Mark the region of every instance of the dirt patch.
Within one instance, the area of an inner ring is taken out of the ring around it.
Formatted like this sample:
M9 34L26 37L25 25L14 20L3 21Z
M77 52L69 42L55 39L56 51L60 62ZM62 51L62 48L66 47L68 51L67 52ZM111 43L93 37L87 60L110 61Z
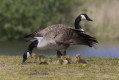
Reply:
M49 73L43 72L32 72L28 75L49 75Z

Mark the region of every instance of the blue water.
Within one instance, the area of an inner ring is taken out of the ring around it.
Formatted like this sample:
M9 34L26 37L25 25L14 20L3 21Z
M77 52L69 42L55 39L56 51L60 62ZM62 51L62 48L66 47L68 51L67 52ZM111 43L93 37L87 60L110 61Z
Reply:
M115 42L105 42L107 43L103 42L100 43L96 46L91 48L87 46L80 46L82 45L78 46L72 46L68 49L67 50L67 54L71 56L76 56L74 55L79 54L84 57L106 57L115 58L119 58L119 42L117 41ZM3 56L19 56L23 55L24 51L26 50L28 45L30 44L29 42L21 41L8 41L4 42L0 42L0 55ZM51 56L56 56L56 51L52 50L43 50L43 51L36 49L34 49L33 52L40 54L45 54Z

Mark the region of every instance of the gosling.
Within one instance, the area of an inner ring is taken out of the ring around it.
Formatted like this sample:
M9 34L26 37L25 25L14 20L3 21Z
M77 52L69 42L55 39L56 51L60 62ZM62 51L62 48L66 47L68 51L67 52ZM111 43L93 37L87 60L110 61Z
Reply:
M32 59L34 56L35 60L34 62L38 62L37 61L39 58L40 64L48 64L47 61L47 57L46 56L42 54L38 54L32 53Z
M59 63L62 64L70 64L71 62L71 60L69 56L68 55L64 55L60 57L62 58L59 59Z
M80 54L77 54L75 58L74 63L78 64L79 63L87 64L87 63L83 58L82 60Z

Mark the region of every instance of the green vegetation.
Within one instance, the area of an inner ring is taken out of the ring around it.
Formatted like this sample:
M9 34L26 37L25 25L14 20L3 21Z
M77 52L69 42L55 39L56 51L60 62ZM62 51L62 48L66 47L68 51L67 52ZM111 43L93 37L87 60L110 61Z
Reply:
M74 19L81 13L86 13L95 21L91 23L85 22L82 25L82 26L86 31L87 32L99 38L100 39L114 39L118 38L119 34L118 36L119 14L118 6L119 4L119 0L58 0L60 1L54 0L1 0L0 5L0 41L4 40L8 40L20 39L24 37L26 35L38 29L44 28L48 26L53 24L57 24L62 23L71 26L75 25L74 24Z
M61 23L70 23L72 19L71 13L72 9L72 0L62 0L58 1L54 0L1 0L0 5L0 22L1 20L0 27L0 38L1 40L14 39L19 39L25 37L23 36L32 32L37 29L45 27L49 25Z
M42 65L38 63L31 63L35 61L34 60L29 58L29 59L26 64L21 64L22 57L20 56L0 56L0 80L118 80L119 74L119 59L105 58L84 58L88 64L87 66L83 66L80 64L69 64L65 65L57 64ZM55 58L54 56L53 58Z

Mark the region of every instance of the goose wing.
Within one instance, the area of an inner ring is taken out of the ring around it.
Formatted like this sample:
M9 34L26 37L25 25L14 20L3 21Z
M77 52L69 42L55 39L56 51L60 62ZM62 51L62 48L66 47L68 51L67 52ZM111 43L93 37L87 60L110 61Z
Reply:
M54 24L56 25L52 25L45 28L44 29L40 29L30 34L25 36L24 38L35 37L42 37L47 33L53 30L60 29L68 28L69 27L63 24Z
M51 31L46 34L45 36L51 39L52 37L53 41L54 39L56 43L62 44L66 44L79 45L87 45L91 47L96 43L98 43L98 41L96 40L97 39L87 34L83 33L80 31L75 29L69 28L65 28L63 29L57 30L59 29L53 30Z

